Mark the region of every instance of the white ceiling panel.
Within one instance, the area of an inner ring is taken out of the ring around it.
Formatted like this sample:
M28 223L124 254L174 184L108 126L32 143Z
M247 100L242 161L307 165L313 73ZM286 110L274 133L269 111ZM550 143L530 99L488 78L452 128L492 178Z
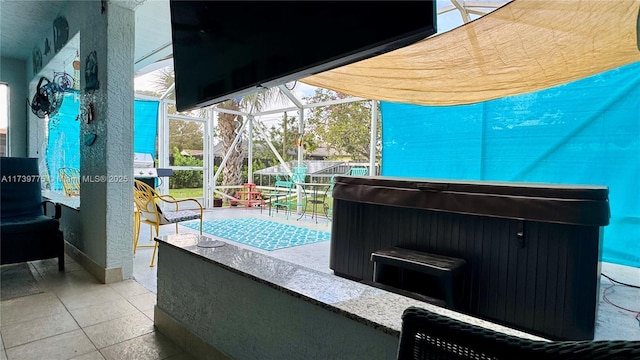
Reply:
M26 60L30 59L33 49L33 45L43 41L43 36L51 31L52 21L70 1L56 0L51 1L29 0L0 0L0 56ZM135 8L135 19L136 23L135 38L135 69L136 73L147 66L170 55L172 51L169 4L169 0L146 0ZM40 47L44 49L44 42Z

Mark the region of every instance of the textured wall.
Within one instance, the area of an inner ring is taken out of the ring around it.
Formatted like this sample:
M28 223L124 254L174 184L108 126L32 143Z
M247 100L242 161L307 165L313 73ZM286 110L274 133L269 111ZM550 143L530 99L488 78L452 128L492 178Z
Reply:
M60 14L52 14L51 19L41 19L52 22L58 15L66 17L69 27L69 38L80 34L80 54L81 122L80 168L82 176L105 176L100 181L81 183L81 204L77 236L73 241L73 245L102 269L122 270L122 278L131 278L133 269L132 245L133 227L133 205L132 182L133 150L133 109L134 93L133 89L134 37L135 16L132 7L135 3L119 1L102 2L96 1L69 2ZM41 145L44 140L44 122L30 114L29 125L29 153L33 156L41 156ZM96 53L99 85L97 89L87 90L84 73L87 66L87 58L92 52ZM87 115L90 102L95 106L95 117L92 123L87 124ZM84 137L88 134L97 134L97 139L92 146L84 145ZM43 56L43 66L56 60L52 51L48 56ZM30 93L34 92L38 77L34 77L30 84ZM27 61L27 74L33 74L33 65ZM43 34L43 39L53 39L53 29L47 34Z
M81 137L91 134L97 134L97 139L91 147L81 143L81 171L83 175L94 176L106 176L106 180L99 182L82 182L81 187L81 206L82 232L88 248L84 250L98 264L107 268L123 268L123 278L131 278L132 270L133 199L131 182L133 158L132 142L133 138L133 66L134 12L109 3L105 12L101 13L100 3L83 3L87 9L84 13L95 14L86 25L88 31L81 31L81 43L80 57L85 60L94 50L97 55L99 89L83 92L81 108L87 109L92 102L95 108L95 118L90 124L85 120L81 125ZM81 78L81 90L86 87L85 79ZM128 182L119 181L127 176ZM79 6L73 5L74 11Z
M11 156L27 156L27 128L25 120L26 116L26 110L23 99L27 98L27 88L25 80L26 68L26 63L21 60L3 57L0 57L0 82L4 82L8 84L10 93L10 102L9 133L11 150L10 151Z
M108 75L108 83L106 88L108 92L107 114L104 120L108 123L106 157L106 174L115 178L108 184L106 201L107 207L106 221L107 239L107 268L115 268L122 267L125 278L131 278L133 271L132 251L133 227L133 159L134 89L133 85L134 71L135 17L134 11L126 7L114 6L112 1L109 6L107 43L108 57L105 68ZM119 181L126 177L127 181Z
M159 255L162 262L158 269L158 285L157 306L178 321L192 333L222 352L235 359L396 359L398 338L340 315L318 305L314 304L208 262L170 246L161 244Z

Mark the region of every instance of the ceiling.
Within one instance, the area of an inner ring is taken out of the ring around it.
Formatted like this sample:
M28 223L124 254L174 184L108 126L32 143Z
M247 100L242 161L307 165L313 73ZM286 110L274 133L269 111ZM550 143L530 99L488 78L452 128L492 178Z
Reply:
M44 22L40 19L47 18L51 18L60 12L66 3L62 1L28 1L2 0L0 3L0 56L14 58L24 60L28 59L32 51L32 46L25 46L25 44L36 44L41 42L43 35L47 33L52 25L50 22Z
M41 19L52 19L62 13L67 3L72 5L73 1L9 0L0 0L0 56L24 60L29 59L35 46L44 47L43 38L51 31L52 23ZM171 36L169 6L169 0L135 0L140 4L135 7L135 70L137 74L154 68L152 64L171 55ZM70 23L74 19L67 19ZM151 68L144 69L151 64Z

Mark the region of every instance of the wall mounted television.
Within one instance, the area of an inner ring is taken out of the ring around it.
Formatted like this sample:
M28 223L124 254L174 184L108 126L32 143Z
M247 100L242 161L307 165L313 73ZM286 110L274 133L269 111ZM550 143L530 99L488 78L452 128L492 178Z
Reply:
M426 38L436 32L436 1L374 1L370 2L348 1L194 1L170 0L170 6L177 107L179 111L212 105L226 100L239 98L263 88L268 88L393 50Z

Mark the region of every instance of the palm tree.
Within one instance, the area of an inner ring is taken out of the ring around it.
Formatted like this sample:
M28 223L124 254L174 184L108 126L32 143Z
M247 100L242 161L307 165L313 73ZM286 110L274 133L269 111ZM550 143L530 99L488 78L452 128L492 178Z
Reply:
M278 87L274 88L266 89L244 97L239 101L234 99L223 102L218 105L219 108L229 110L251 112L259 111L268 104L285 103L287 99ZM243 160L245 157L244 147L241 139L237 144L235 149L231 153L223 170L222 184L239 185L242 181L242 176ZM237 115L225 113L220 113L218 117L218 126L224 153L228 152L233 142L242 123L242 119Z
M217 107L223 109L238 111L244 110L246 112L259 111L265 106L269 104L286 103L286 98L279 88L272 88L263 90L254 94L246 96L239 100L233 99L220 103ZM236 147L227 160L222 173L222 183L229 185L240 185L242 181L242 173L243 161L246 156L241 138ZM219 134L223 147L223 152L226 154L229 150L244 120L238 115L219 112L218 123ZM172 68L165 68L159 71L159 75L154 81L154 89L158 95L163 94L173 85L175 81L174 72ZM170 106L169 113L176 113L175 106ZM167 97L170 99L176 99L173 92ZM232 189L229 194L233 193Z
M159 75L152 80L153 88L158 94L159 97L166 92L170 88L174 85L175 81L175 75L173 69L170 67L166 67L159 70L158 69ZM175 100L175 96L173 92L167 95L169 99Z
M222 173L222 184L232 184L236 185L241 183L242 179L242 168L244 156L244 149L242 145L242 139L240 139L235 148L231 153L226 163ZM220 112L218 118L218 125L220 137L223 147L224 155L228 152L236 136L236 132L240 127L242 123L242 119L238 119L239 115ZM232 99L219 104L218 108L237 111L241 111L241 103ZM226 192L231 196L230 188Z

